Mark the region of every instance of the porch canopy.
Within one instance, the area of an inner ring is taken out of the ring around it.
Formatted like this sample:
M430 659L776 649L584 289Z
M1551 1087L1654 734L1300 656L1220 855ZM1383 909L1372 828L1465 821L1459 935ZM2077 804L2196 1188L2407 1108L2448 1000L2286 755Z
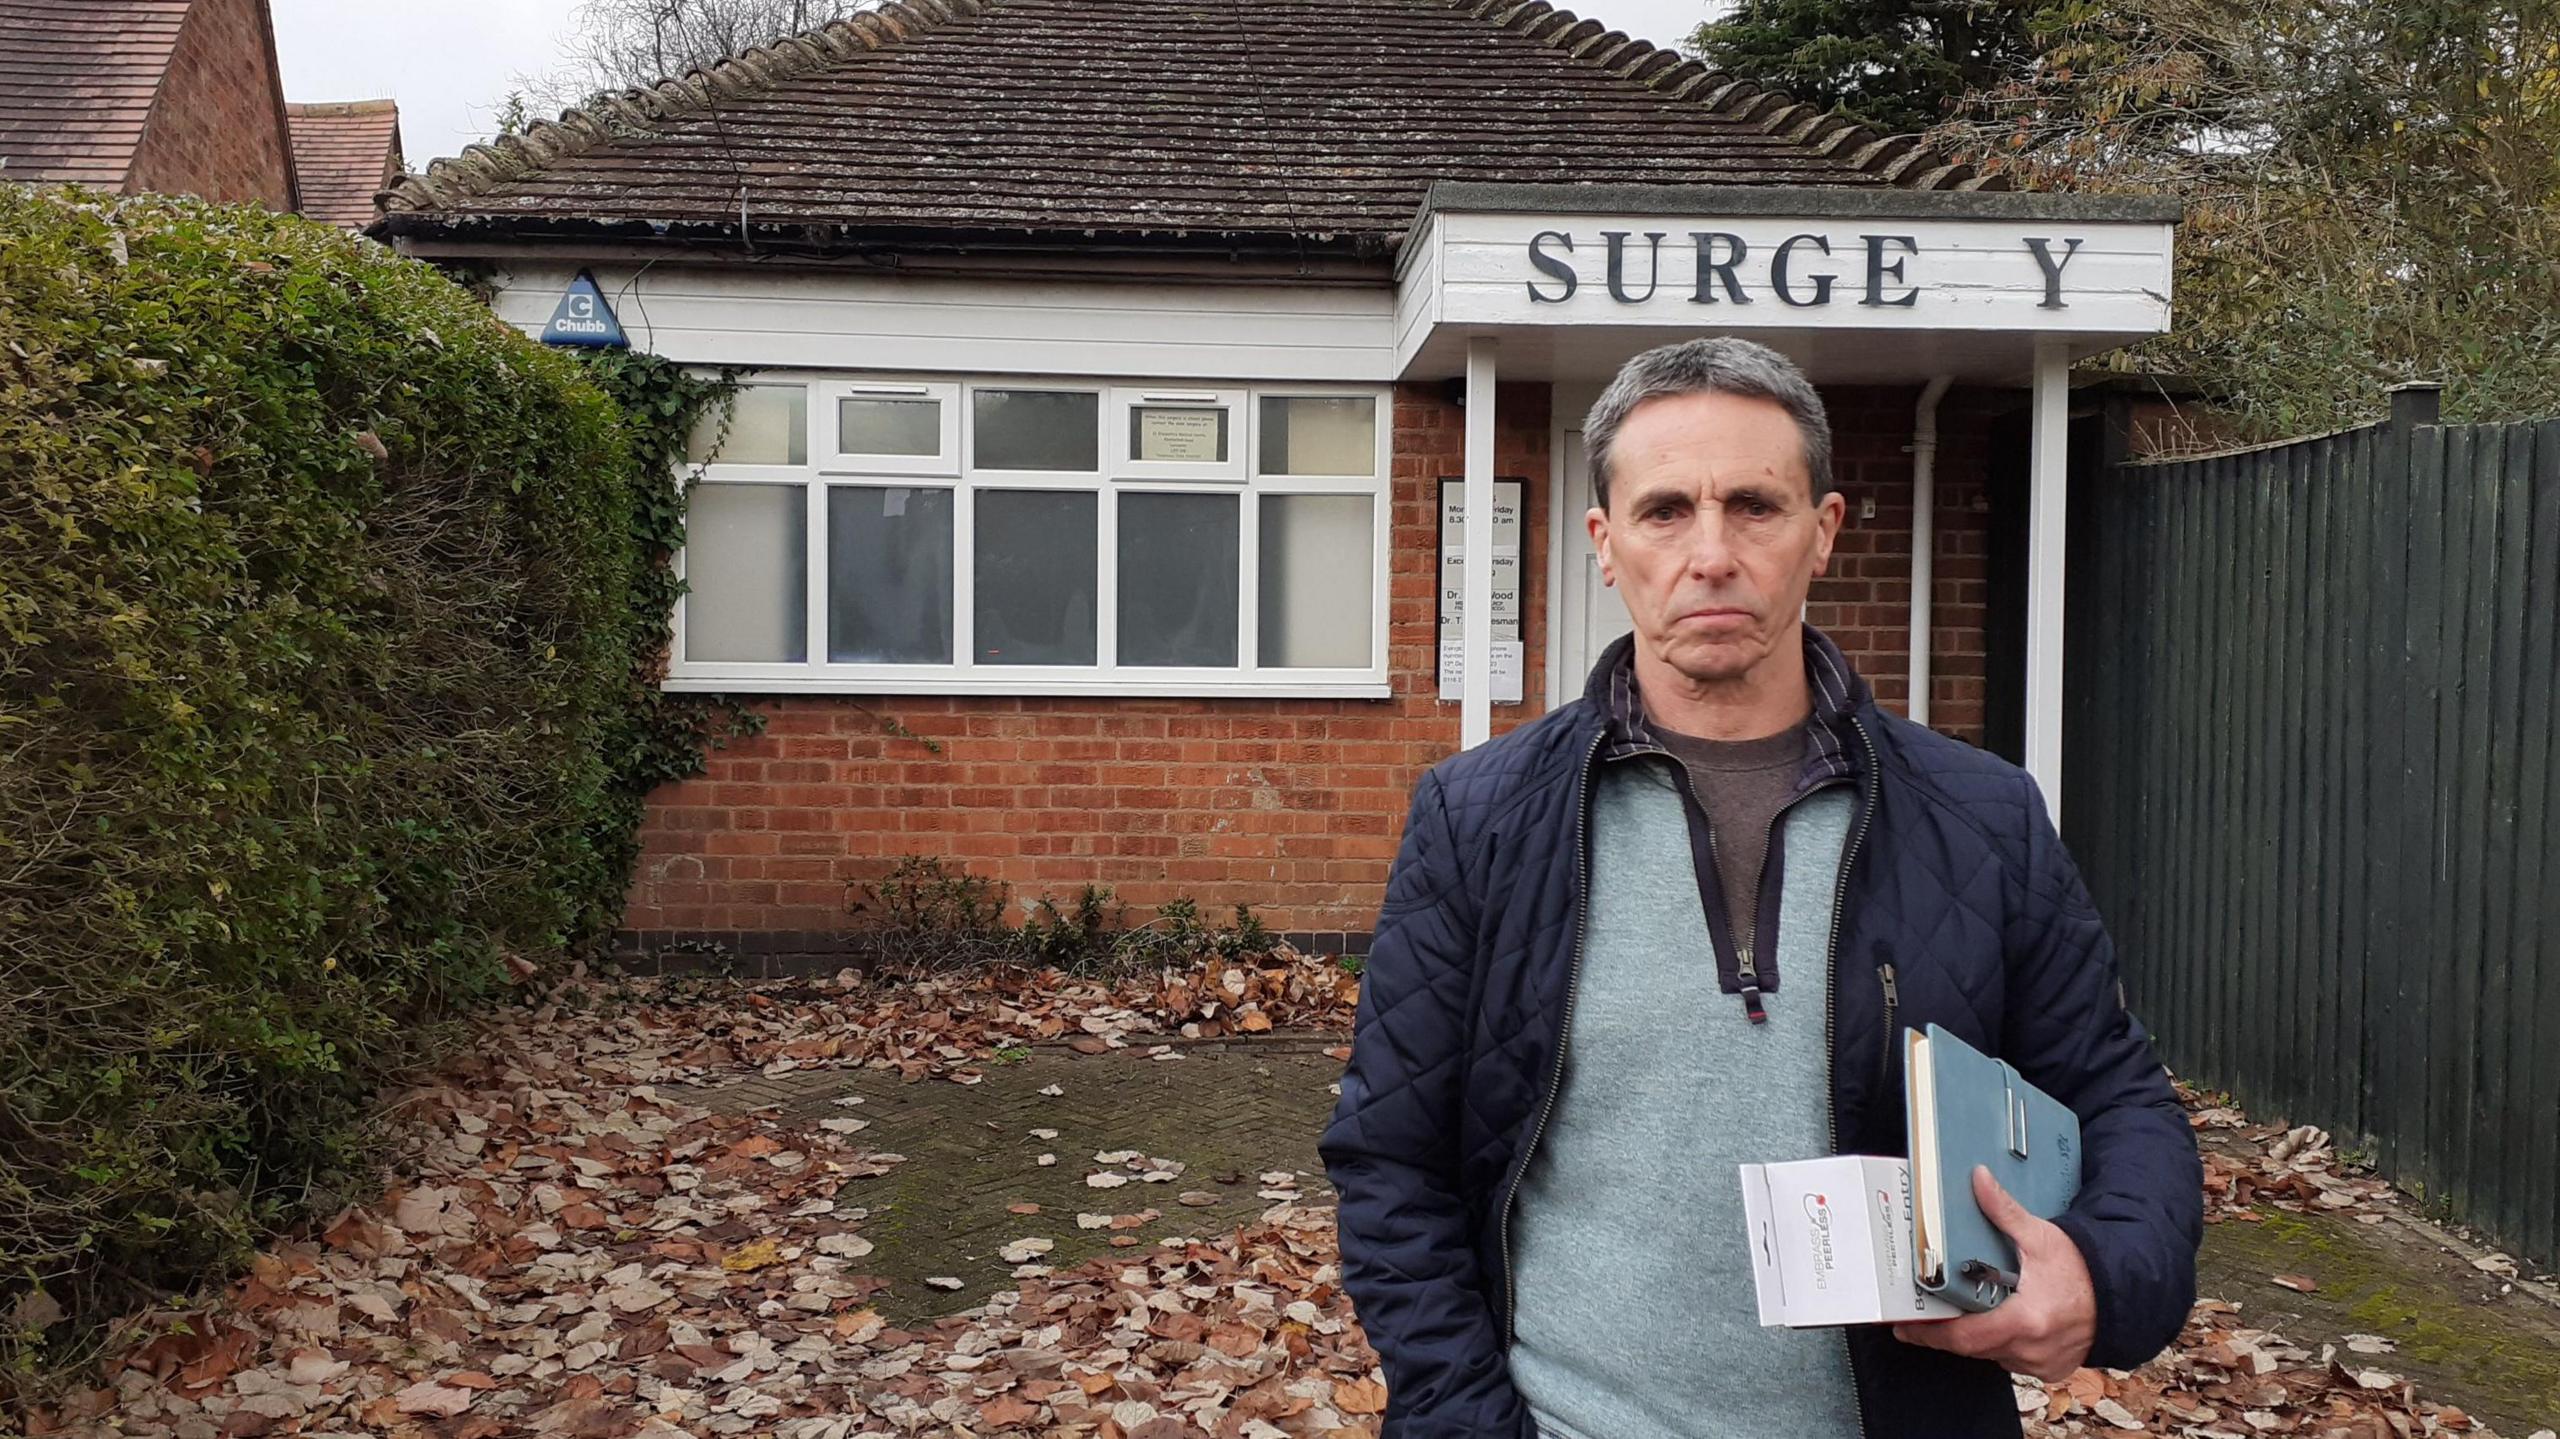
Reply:
M1397 254L1397 359L1403 378L1464 377L1468 398L1466 552L1488 553L1493 489L1490 411L1496 377L1591 383L1646 347L1703 333L1745 334L1789 355L1819 384L1979 384L2032 391L2026 762L2059 815L2068 368L2075 362L2168 329L2176 202L2150 198L1976 190L1875 188L1435 183ZM1472 745L1490 733L1490 624L1463 625L1463 736ZM1490 570L1465 573L1464 617L1490 613Z

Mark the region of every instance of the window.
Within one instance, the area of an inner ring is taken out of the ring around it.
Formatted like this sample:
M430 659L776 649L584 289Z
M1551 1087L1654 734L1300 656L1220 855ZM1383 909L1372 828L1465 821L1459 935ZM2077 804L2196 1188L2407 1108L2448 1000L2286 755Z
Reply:
M767 373L741 387L733 415L706 421L688 454L704 468L692 489L672 688L797 692L1385 696L1387 397L1378 387L1204 387L1022 379Z

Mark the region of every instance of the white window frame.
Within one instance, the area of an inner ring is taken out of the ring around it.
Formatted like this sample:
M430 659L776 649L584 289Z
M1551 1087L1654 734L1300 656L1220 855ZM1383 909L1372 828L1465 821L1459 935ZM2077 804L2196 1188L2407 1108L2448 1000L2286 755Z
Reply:
M749 383L808 383L809 467L708 465L695 484L799 482L807 488L808 662L706 662L685 659L686 603L678 602L667 691L794 694L967 695L1145 697L1387 698L1394 394L1387 385L1130 385L1065 376L931 376L778 370L755 373ZM838 488L946 489L953 492L951 665L840 663L828 659L828 494ZM1041 666L980 664L975 661L975 522L977 493L994 489L1088 491L1097 497L1096 666ZM1238 505L1238 664L1231 668L1126 667L1118 662L1118 496L1123 492L1220 493ZM1258 666L1260 514L1264 495L1360 495L1371 502L1370 664L1359 668L1263 669ZM974 467L974 393L979 389L1095 392L1098 396L1099 473L981 470ZM1346 396L1370 397L1377 406L1375 472L1368 477L1266 476L1259 473L1259 416L1262 397ZM936 460L840 455L836 449L836 398L894 386L945 390L947 470ZM1229 407L1229 465L1150 465L1128 460L1128 404L1163 395L1206 396ZM675 568L682 578L687 556L679 552Z
M950 479L961 473L961 388L957 383L882 378L840 379L810 385L811 434L807 453L817 458L816 469L825 474L875 474ZM939 405L938 452L931 456L897 456L851 453L841 449L840 404L847 399L932 399Z

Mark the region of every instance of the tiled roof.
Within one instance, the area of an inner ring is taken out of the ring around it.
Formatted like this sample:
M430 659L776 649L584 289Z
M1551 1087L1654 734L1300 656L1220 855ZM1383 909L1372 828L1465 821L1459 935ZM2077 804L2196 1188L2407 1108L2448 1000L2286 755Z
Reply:
M306 217L352 229L362 229L377 216L377 196L401 175L401 154L396 101L386 99L286 105L301 211Z
M390 196L384 228L398 234L476 231L735 234L740 223L808 238L944 231L1346 240L1366 249L1392 244L1435 180L1618 184L1725 183L1964 189L1999 186L1904 139L1890 139L1534 0L893 0L878 9L433 164Z
M80 183L114 190L124 184L159 86L187 14L190 0L0 0L0 181Z

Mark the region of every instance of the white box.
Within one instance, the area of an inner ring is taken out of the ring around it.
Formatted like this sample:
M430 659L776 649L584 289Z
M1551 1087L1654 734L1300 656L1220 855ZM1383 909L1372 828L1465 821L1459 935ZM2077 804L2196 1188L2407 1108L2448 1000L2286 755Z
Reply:
M1739 1166L1761 1326L1813 1327L1955 1318L1964 1311L1917 1288L1912 1271L1913 1204L1907 1160L1889 1157L1837 1156L1801 1161Z

